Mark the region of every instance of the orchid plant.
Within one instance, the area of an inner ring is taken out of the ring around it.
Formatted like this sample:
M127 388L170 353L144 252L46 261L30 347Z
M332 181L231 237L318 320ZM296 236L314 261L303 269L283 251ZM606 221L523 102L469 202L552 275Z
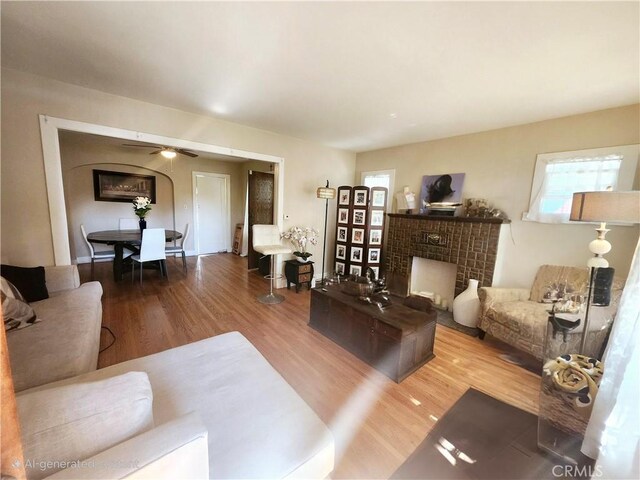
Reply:
M144 196L137 196L133 201L133 205L134 213L143 221L147 214L151 209L151 198Z
M297 250L293 252L294 255L305 259L311 256L312 254L307 252L307 244L317 245L318 241L317 239L318 231L312 228L308 227L303 228L299 227L291 227L288 231L281 234L281 237L287 239L295 246Z

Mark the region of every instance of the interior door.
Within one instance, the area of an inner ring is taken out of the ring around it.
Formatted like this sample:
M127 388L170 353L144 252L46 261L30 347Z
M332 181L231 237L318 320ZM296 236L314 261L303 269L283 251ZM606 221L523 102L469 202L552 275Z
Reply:
M274 175L271 173L259 172L250 170L248 178L248 265L248 269L258 268L258 263L260 254L253 250L252 226L255 224L265 224L270 225L274 223Z
M225 176L194 174L195 178L196 216L196 248L198 254L216 253L226 251L230 234L228 219L229 207L228 203L227 180Z

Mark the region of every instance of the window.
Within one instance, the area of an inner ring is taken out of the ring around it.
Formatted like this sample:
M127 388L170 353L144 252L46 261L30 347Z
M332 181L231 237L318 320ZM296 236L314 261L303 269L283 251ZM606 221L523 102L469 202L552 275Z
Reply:
M538 155L535 170L529 211L523 215L523 219L545 223L568 223L573 193L581 191L631 190L638 158L638 145Z
M361 184L368 187L384 187L388 189L387 204L387 210L391 212L391 205L393 197L393 192L395 177L395 170L381 170L377 171L361 172Z

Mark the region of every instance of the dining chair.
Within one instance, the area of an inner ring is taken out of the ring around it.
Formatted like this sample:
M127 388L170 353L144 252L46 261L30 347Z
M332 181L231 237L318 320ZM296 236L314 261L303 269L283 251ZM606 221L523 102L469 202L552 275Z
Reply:
M187 271L186 254L184 248L185 243L188 237L190 229L190 225L191 224L187 223L184 230L183 236L177 241L175 245L167 246L165 249L165 254L170 255L181 254L182 258L183 268L186 274Z
M147 229L143 230L140 252L138 255L131 255L132 263L132 283L134 278L135 263L139 263L140 273L140 283L142 286L143 270L143 263L153 261L159 261L161 275L168 276L165 260L166 260L165 247L166 240L165 229L161 228L156 228L152 229Z
M119 230L137 230L141 227L139 227L139 223L137 220L129 218L120 218L119 221Z
M92 243L88 240L87 235L85 228L83 224L81 224L80 227L84 240L89 249L91 257L91 280L94 280L95 259L115 259L115 251L111 250L96 251L94 248Z
M257 224L252 227L253 238L252 242L254 250L260 253L264 256L270 256L271 260L270 274L266 277L270 279L270 290L268 294L264 294L257 297L258 301L265 304L277 304L284 301L284 296L273 293L274 280L276 279L275 266L276 256L282 254L292 254L291 248L283 246L279 229L276 225L261 225Z

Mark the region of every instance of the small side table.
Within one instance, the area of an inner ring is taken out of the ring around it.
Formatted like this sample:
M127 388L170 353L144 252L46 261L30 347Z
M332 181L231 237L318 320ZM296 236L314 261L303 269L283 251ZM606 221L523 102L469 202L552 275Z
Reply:
M314 273L313 262L307 262L303 263L296 260L289 260L285 262L285 275L287 282L287 289L289 289L292 282L296 287L296 293L300 291L300 286L306 283L309 290L311 289L311 283Z

